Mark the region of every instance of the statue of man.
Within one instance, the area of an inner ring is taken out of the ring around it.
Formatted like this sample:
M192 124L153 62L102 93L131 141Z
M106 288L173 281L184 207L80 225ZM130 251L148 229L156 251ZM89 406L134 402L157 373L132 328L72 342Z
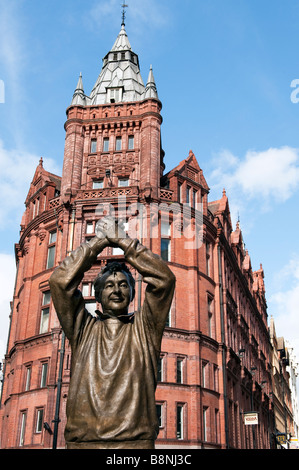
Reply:
M62 327L70 343L72 354L71 377L67 405L67 423L65 429L66 446L70 449L154 449L159 430L155 400L155 392L157 380L157 364L159 357L163 331L174 293L175 277L163 260L137 241L129 238L111 217L105 217L97 224L98 228L97 236L88 242L83 244L70 254L53 273L49 282L54 305ZM113 262L108 264L97 277L94 283L96 300L101 304L102 312L97 311L98 316L93 316L85 309L84 300L78 287L83 278L85 272L91 268L100 252L107 246L120 247L124 252L125 260L142 275L144 281L147 285L143 304L140 310L134 314L129 312L128 307L134 296L134 280L126 265Z

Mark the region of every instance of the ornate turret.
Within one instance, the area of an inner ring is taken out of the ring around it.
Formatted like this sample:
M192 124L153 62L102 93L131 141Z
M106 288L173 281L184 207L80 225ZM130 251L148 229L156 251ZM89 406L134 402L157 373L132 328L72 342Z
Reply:
M80 72L80 74L76 89L75 89L71 105L80 105L85 106L86 104L86 97L84 92L82 79L82 75Z
M72 99L71 105L91 105L93 106L121 102L128 102L139 101L150 98L153 99L159 99L151 65L146 87L144 84L140 71L138 55L133 51L127 35L123 21L121 29L113 46L103 59L103 64L102 69L89 96L85 95L82 82L82 75L80 74L79 80Z
M150 66L150 70L147 83L145 90L145 98L153 98L158 99L158 95L156 86L153 74L152 66Z

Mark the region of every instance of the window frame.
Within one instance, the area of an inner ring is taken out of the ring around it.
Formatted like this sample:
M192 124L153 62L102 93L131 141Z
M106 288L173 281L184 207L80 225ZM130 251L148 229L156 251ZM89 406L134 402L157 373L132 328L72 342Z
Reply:
M165 418L165 402L156 402L157 418L158 418L159 428L160 429L164 428L165 426L166 419ZM160 413L158 413L158 406L160 409Z
M170 262L171 260L171 223L169 220L167 221L161 219L160 224L161 241L160 242L160 250L161 258L166 262ZM164 230L167 225L167 230ZM165 256L165 253L167 253L167 256Z
M57 234L57 230L53 230L49 232L48 246L47 255L46 269L52 269L55 265L56 250ZM52 239L54 235L55 233L55 238L53 241Z
M161 355L158 360L157 367L157 382L164 382L164 362L165 356L163 355Z
M161 258L166 262L170 262L171 260L171 240L168 238L161 238ZM167 253L167 256L164 255L164 253ZM164 247L162 246L165 245Z
M48 361L45 361L41 363L41 369L40 384L40 388L44 388L47 386L48 370L48 365L49 365Z
M198 191L197 190L193 188L192 191L192 205L193 209L196 209L197 201L197 195Z
M41 408L36 408L36 412L35 429L35 434L39 434L42 433L43 429L44 417L44 411L45 411L43 407L39 407Z
M182 356L177 356L176 361L176 383L179 384L184 384L185 382L184 372L185 370L185 358L181 357Z
M216 338L216 327L215 323L214 306L214 297L210 294L208 292L207 299L207 305L208 325L208 336L214 339Z
M104 178L98 178L100 179L93 180L92 183L92 189L103 189L104 187Z
M203 406L202 411L202 425L203 437L202 435L203 441L207 442L208 438L208 421L209 415L208 417L209 411L209 407L207 406Z
M109 149L110 141L109 137L104 137L103 140L103 152L105 153L109 152Z
M187 183L186 188L186 204L190 205L191 207L191 185L190 187Z
M30 390L31 381L32 373L32 364L27 364L25 367L25 378L24 391L26 392Z
M211 254L211 249L212 245L211 242L207 241L206 242L206 273L208 277L211 277L211 263L212 259Z
M43 334L48 332L49 331L50 319L50 309L51 295L50 290L48 290L42 292L42 298L41 311L39 329L39 334ZM45 297L49 294L49 298ZM47 300L49 301L46 303ZM46 326L43 325L45 324Z
M132 134L131 133L128 137L128 150L134 150L135 148L135 136Z
M119 177L118 180L118 187L129 187L129 178L127 177Z
M97 151L97 140L96 138L92 138L90 142L90 153L96 153Z
M171 328L172 326L173 321L172 314L173 313L172 310L172 306L171 304L166 320L165 327Z
M181 203L182 203L182 183L180 182L178 182L178 202Z
M122 150L122 136L116 136L115 141L115 151L117 152L121 152Z
M92 221L87 221L85 227L85 235L89 235L88 236L95 234L95 229L94 222ZM91 232L90 230L91 228Z
M209 371L209 366L208 368L209 362L205 360L202 360L201 369L201 384L202 388L209 388L209 375L208 377Z
M176 406L176 439L179 440L184 440L185 438L185 425L184 421L185 417L185 404L181 403L177 403ZM179 430L179 426L180 424L180 428Z
M20 431L19 435L18 444L19 448L24 446L26 429L27 414L27 410L24 410L20 412L21 416L20 417Z

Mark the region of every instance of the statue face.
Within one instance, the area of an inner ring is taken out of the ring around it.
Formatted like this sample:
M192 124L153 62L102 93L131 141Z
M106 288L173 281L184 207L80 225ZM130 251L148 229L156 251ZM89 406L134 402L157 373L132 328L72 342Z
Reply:
M131 289L126 275L122 272L116 272L108 276L104 284L101 295L101 302L104 314L106 312L112 314L116 316L127 313L128 309L131 299Z

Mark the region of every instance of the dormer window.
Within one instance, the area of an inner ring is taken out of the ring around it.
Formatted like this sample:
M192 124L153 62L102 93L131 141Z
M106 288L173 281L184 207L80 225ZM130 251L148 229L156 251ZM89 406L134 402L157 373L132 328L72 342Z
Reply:
M108 101L111 103L120 102L122 98L122 88L111 88L109 89L108 90Z

